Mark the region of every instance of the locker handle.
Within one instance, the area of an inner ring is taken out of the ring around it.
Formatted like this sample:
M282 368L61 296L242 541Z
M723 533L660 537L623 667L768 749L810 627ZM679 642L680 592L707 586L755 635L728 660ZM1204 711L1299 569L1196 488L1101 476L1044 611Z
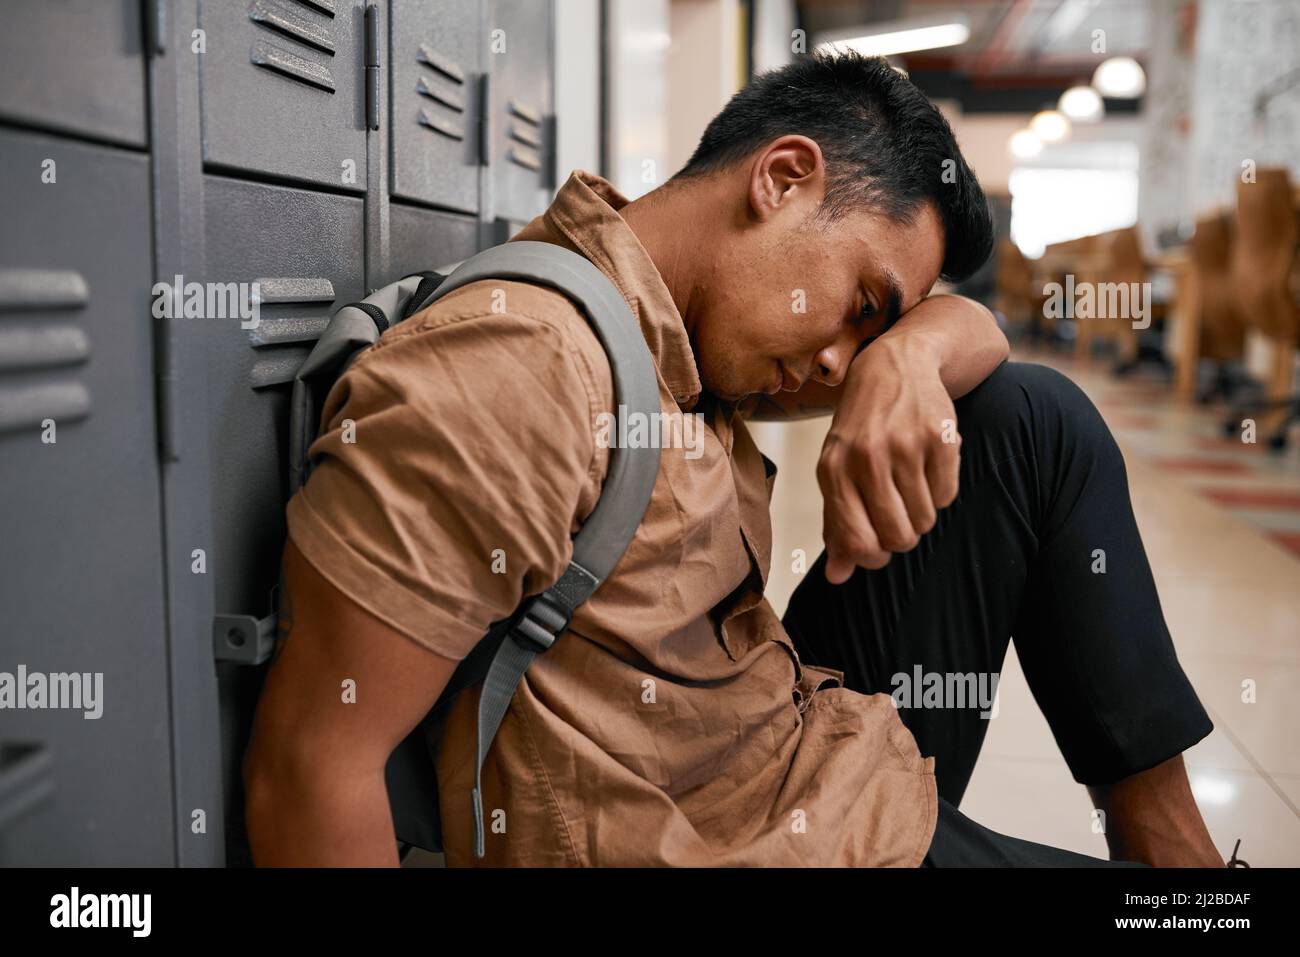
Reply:
M52 797L55 789L49 749L41 743L12 741L0 741L0 832L5 831L21 817Z

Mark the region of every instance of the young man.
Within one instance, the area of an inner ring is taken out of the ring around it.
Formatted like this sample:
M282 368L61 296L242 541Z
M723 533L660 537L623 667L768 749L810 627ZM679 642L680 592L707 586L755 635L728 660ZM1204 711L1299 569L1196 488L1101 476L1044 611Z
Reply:
M1007 344L987 310L960 297L926 297L937 278L966 276L988 257L993 238L984 197L939 112L883 60L811 57L754 81L711 123L689 165L663 187L630 204L600 178L576 171L547 211L514 238L565 244L611 277L636 315L656 364L664 413L699 415L698 444L665 448L648 512L622 562L550 650L535 660L503 721L483 771L487 865L933 865L1103 862L992 833L956 812L986 727L978 708L895 709L889 676L902 671L998 672L1010 634L1072 771L1108 815L1112 856L1151 863L1221 863L1195 810L1179 755L1212 728L1175 659L1131 512L1120 454L1093 408L1071 383L1044 368L1006 364ZM383 771L391 751L428 712L454 670L491 624L559 578L571 554L570 537L595 504L609 453L596 434L613 403L609 366L584 317L560 294L520 283L486 281L459 290L389 332L337 383L324 410L313 478L289 504L288 632L267 680L245 766L249 836L257 864L397 864ZM769 569L771 468L745 430L746 416L813 414L835 414L817 474L825 499L826 553L800 588L783 625L761 594ZM470 811L477 690L455 699L436 757L448 864L473 865ZM1106 548L1111 575L1091 575L1092 549ZM355 681L356 703L339 701L344 680Z

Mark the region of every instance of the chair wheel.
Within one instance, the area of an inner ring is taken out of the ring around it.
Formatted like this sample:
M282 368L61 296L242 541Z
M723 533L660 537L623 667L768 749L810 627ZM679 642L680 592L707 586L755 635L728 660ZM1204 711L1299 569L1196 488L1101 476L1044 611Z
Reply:
M1226 421L1222 425L1223 434L1230 438L1234 437L1237 435L1239 424L1233 421Z
M1277 451L1285 450L1287 443L1287 437L1285 431L1272 435L1267 439L1267 443L1270 449Z

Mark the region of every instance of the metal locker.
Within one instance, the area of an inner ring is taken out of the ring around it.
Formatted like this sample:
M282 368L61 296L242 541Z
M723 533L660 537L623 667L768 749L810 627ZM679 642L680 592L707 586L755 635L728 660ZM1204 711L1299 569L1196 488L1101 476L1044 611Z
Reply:
M470 257L477 251L478 223L471 217L438 212L394 203L390 208L391 252L390 273L377 284L382 285L420 271L435 270Z
M209 492L214 538L207 556L214 589L215 634L224 633L220 622L228 616L239 642L245 639L234 621L270 617L285 534L287 420L290 382L336 307L363 297L363 200L208 175L203 182L207 282L244 284L260 303L256 318L205 321L194 328L182 348L201 350L208 372L209 456L212 472ZM240 656L252 643L226 648L217 665L229 864L241 863L243 804L240 767L264 670L240 663Z
M140 0L12 0L5 5L6 28L0 32L0 117L73 135L133 146L146 145L144 36Z
M527 222L544 210L553 184L553 147L552 8L549 0L489 0L485 42L490 102L487 107L489 154L488 162L493 200L489 218Z
M198 19L206 52L199 54L204 165L264 173L360 193L365 191L367 110L366 18L362 0L202 0Z
M6 709L0 715L0 865L170 865L174 858L169 702L152 355L149 161L143 154L38 134L0 129L0 205L7 217L0 238L0 489L0 608L4 609L0 673L90 676L79 682L60 677L62 708Z
M479 209L478 184L481 152L480 107L481 81L480 4L474 0L397 0L392 4L390 57L392 173L391 188L392 195L472 214Z

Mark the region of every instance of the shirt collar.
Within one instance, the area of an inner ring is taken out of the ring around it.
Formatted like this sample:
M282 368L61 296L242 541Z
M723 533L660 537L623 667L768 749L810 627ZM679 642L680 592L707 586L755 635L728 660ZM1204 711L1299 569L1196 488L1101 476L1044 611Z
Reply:
M567 246L587 258L612 280L636 316L662 378L678 405L690 409L699 398L702 386L684 322L654 262L618 211L630 201L604 178L582 170L573 171L546 211L511 239L516 240L541 240Z

